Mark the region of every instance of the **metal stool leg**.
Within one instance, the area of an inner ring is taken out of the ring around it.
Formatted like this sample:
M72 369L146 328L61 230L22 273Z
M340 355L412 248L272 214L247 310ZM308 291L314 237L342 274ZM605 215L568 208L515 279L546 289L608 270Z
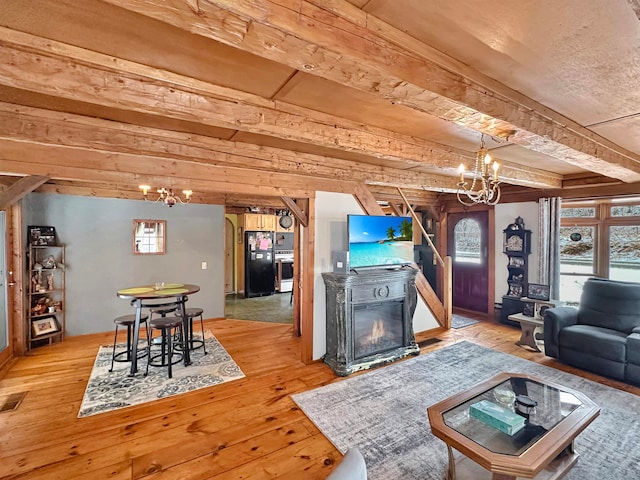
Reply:
M112 372L113 370L115 359L115 350L116 346L118 329L118 325L116 323L116 328L115 330L113 346L112 351L111 368L110 366L109 372Z
M201 313L200 315L201 331L202 335L203 347L204 355L208 354L207 353L206 348L206 344L204 332L203 316Z

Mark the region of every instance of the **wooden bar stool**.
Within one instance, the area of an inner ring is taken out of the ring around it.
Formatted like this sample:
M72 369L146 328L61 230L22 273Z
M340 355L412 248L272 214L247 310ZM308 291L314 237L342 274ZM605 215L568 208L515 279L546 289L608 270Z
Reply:
M114 323L116 327L114 337L111 366L112 367L108 371L113 372L114 362L130 362L132 354L132 340L133 328L135 324L136 314L129 314L115 318ZM116 345L119 325L127 328L127 341L125 351L116 353ZM143 314L142 313L140 320L140 325L144 324L146 333L147 345L149 342L149 334L147 322L148 316ZM147 349L143 349L138 351L137 358L140 359L147 355Z
M153 342L148 342L147 353L147 367L144 375L148 376L149 366L160 367L168 367L168 377L172 379L172 365L178 363L183 360L183 354L175 351L173 347L174 339L174 335L178 338L180 343L182 342L182 318L178 317L161 317L149 320L149 327L152 333L154 329L161 332L160 341L160 353L152 355L151 348Z
M185 312L189 322L188 343L188 347L191 351L202 347L205 355L207 354L205 343L204 333L203 316L203 308L186 308ZM202 340L194 339L193 334L193 317L200 317ZM178 308L177 315L181 317L181 310Z

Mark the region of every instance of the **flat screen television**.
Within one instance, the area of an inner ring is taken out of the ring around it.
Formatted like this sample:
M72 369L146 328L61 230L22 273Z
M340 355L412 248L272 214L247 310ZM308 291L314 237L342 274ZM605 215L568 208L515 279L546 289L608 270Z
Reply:
M348 215L349 257L349 264L351 268L400 266L414 263L412 224L411 217L361 215Z

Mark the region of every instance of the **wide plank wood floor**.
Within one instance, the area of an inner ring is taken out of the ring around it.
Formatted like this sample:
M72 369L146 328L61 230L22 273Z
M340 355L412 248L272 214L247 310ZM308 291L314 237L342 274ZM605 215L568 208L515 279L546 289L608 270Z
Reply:
M289 395L339 380L322 362L304 366L299 359L299 340L292 337L291 326L240 320L211 319L204 326L214 333L246 374L243 379L138 406L80 419L77 414L99 344L111 344L112 332L69 338L62 343L33 350L31 355L17 359L3 374L0 384L0 403L10 394L25 391L26 396L17 410L0 413L0 478L5 479L190 479L242 480L277 479L324 479L342 456L295 405ZM640 394L640 389L571 368L514 344L519 337L519 330L486 320L472 326L438 333L439 342L421 349L425 353L465 340L577 374L635 394ZM428 335L418 333L417 340L423 340Z

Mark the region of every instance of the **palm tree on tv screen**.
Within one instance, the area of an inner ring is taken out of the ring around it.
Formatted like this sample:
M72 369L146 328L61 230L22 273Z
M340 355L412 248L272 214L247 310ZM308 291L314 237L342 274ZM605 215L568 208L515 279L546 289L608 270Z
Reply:
M386 232L388 238L392 240L394 239L396 235L395 228L393 227L389 227Z
M403 220L400 225L400 229L401 235L404 239L411 239L412 237L412 223L407 220Z

